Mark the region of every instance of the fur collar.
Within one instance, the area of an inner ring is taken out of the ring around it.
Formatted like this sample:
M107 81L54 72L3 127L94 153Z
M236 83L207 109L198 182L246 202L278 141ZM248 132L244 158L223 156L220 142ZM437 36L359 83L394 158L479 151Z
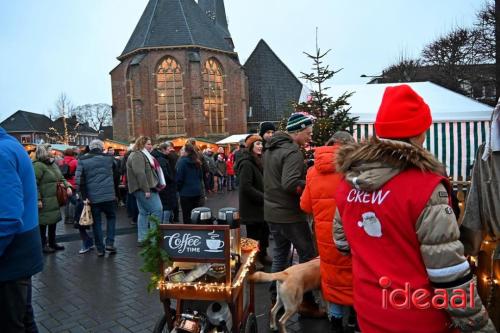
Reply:
M337 171L341 173L346 174L354 169L361 167L364 164L371 164L375 163L386 168L395 169L400 172L412 168L417 168L424 172L433 172L441 175L445 175L445 168L432 154L424 149L405 142L394 140L380 139L373 137L368 142L347 144L341 146L337 153Z

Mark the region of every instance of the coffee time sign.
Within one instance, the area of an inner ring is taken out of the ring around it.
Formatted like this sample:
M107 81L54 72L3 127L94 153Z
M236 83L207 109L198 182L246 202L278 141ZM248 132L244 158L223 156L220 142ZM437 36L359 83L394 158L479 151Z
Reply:
M171 259L176 260L201 261L208 261L213 260L220 261L225 259L226 250L229 246L228 234L229 230L229 226L199 225L160 225L163 242L162 247L167 252Z

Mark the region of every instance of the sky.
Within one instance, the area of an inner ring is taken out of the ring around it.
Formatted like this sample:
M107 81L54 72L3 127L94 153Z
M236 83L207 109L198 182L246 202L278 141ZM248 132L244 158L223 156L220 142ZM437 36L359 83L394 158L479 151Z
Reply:
M336 70L342 68L329 84L362 84L369 80L359 75L379 75L384 68L397 62L401 55L417 58L424 46L458 26L471 27L477 13L486 0L287 0L224 0L229 28L242 65L246 60L260 39L264 39L295 75L310 71L311 62L302 52L314 52L317 28L320 49L331 50L324 62ZM148 0L17 0L0 2L0 62L2 66L0 78L0 122L19 109L47 114L63 91L75 106L91 103L111 103L111 86L109 72L120 62L115 58L121 54L146 5Z

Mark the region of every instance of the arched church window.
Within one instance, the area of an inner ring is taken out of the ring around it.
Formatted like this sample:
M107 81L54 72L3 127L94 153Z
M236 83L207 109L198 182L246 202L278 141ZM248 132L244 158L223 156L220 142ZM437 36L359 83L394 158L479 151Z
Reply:
M205 126L207 134L221 134L225 132L224 115L224 80L222 67L216 59L210 58L205 63L203 70L204 94L204 115L206 119L206 124Z
M170 56L163 59L157 67L156 76L156 84L157 104L159 131L160 135L176 136L185 134L185 123L183 97L183 84L182 69L177 61Z

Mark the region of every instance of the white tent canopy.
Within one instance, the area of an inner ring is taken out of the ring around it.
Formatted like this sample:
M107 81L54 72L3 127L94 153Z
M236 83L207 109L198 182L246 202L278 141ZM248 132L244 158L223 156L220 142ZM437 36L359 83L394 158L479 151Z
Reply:
M432 115L433 122L474 121L488 121L491 117L492 107L462 95L430 82L416 82L412 83L406 83L422 97L430 107ZM351 107L351 116L359 116L358 123L373 123L380 105L384 91L386 87L400 85L397 83L389 84L373 84L351 85L334 85L327 93L335 99L345 92L355 92L348 100Z
M238 144L240 140L244 140L249 134L236 134L225 138L224 139L217 142L215 143L219 145L230 144Z
M472 164L479 145L488 137L490 128L489 123L493 108L488 105L481 103L430 82L419 82L417 83L408 83L426 102L430 107L433 120L433 124L428 129L424 146L429 151L433 153L446 167L449 175L456 180L469 178ZM336 98L347 92L354 92L353 96L348 99L351 107L350 115L359 117L357 124L351 129L354 137L360 142L376 134L373 125L386 87L399 85L397 84L365 84L363 85L341 85L333 86L329 92L330 96Z

